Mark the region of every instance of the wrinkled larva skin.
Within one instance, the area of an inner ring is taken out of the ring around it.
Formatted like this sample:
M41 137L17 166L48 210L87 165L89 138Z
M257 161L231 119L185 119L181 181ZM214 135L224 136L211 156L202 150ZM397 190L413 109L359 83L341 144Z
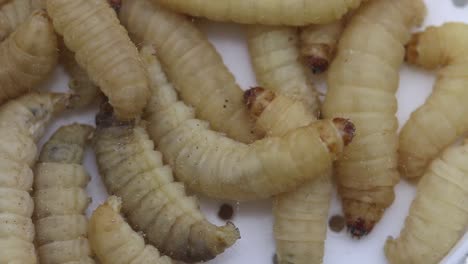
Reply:
M331 170L314 180L307 182L297 189L277 196L273 199L274 233L276 244L276 255L279 263L284 264L290 263L299 264L316 264L323 263L324 249L324 244L327 232L327 221L332 188L331 175ZM309 124L316 121L314 116L301 102L292 100L283 96L277 95L264 109L262 113L258 115L257 126L261 130L266 131L269 136L281 135L289 131ZM262 96L257 94L258 97Z
M177 178L188 186L192 190L216 198L235 200L250 200L270 197L276 194L293 189L306 180L314 178L330 168L337 154L341 152L343 148L342 130L330 120L319 122L293 131L279 137L264 138L249 145L235 141L211 130L206 122L196 119L193 110L177 99L177 94L175 90L167 80L157 60L151 47L142 48L142 57L148 66L153 94L144 117L149 123L148 130L159 150L163 153L165 161L171 165Z
M401 174L410 179L416 179L422 176L427 166L441 151L452 143L459 137L468 131L468 121L466 117L468 113L468 107L466 103L468 99L468 53L466 49L468 45L468 25L460 23L448 23L438 27L429 27L423 32L415 34L407 48L407 60L412 63L428 69L442 68L437 70L437 79L432 93L425 103L412 114L400 133L399 165Z
M398 122L396 117L397 103L395 95L399 82L399 70L404 58L404 44L409 40L411 28L421 22L425 14L425 8L422 0L397 0L393 1L375 0L367 3L352 17L339 43L337 55L328 72L328 92L323 107L324 116L328 118L337 116L351 119L356 125L357 134L354 140L345 150L343 157L336 165L337 182L349 230L353 236L360 237L369 233L382 216L383 212L394 200L394 185L400 180L397 168L397 155L398 139L397 134Z
M164 166L161 153L154 150L153 142L149 139L145 128L129 123L120 123L115 121L111 111L102 108L96 119L97 129L94 143L99 170L109 193L121 197L123 210L135 230L143 232L147 240L164 254L172 258L189 262L205 261L213 258L235 243L239 236L239 232L231 222L222 227L218 227L208 222L200 211L197 200L193 197L188 197L182 184L174 182L172 171L169 166Z
M35 208L34 213L34 222L36 230L36 244L40 263L58 264L71 262L88 263L94 263L90 247L87 240L87 219L85 215L85 211L90 200L87 195L85 189L90 179L82 164L85 142L90 138L93 128L87 125L73 124L58 129L48 142L44 145L39 158L39 163L35 166L34 197Z
M0 45L0 77L0 103L19 96L32 90L51 73L57 63L58 52L57 51L57 39L50 21L44 11L36 11L22 24L5 40Z
M110 104L114 107L117 116L123 120L127 120L138 117L146 105L149 94L149 90L146 73L143 68L136 48L129 38L127 32L121 25L114 11L105 0L47 0L47 11L51 17L56 31L63 36L65 44L75 55L76 60L81 67L86 70L91 79L109 99Z
M343 31L345 23L343 19L324 25L311 25L301 28L300 39L300 52L303 60L313 73L316 74L325 72L328 68L335 54L337 45Z
M89 77L86 71L77 63L73 53L67 48L63 44L60 48L60 62L64 67L66 71L70 76L70 80L68 84L69 88L73 91L74 95L75 96L71 99L71 103L70 107L75 108L79 108L88 106L101 96L100 89L93 82Z
M385 246L385 254L391 264L417 264L421 263L434 264L439 263L449 252L466 231L468 220L468 211L467 207L468 201L468 141L465 145L451 147L443 152L440 157L432 161L417 187L417 195L410 208L409 214L405 221L405 225L398 238L389 238Z
M248 44L251 59L259 85L263 87L285 95L293 99L303 101L313 114L318 114L320 109L320 104L317 91L311 81L309 72L300 61L300 56L298 34L297 29L293 27L270 26L252 25L247 28Z
M163 257L156 248L150 245L145 245L145 242L141 234L135 232L120 214L121 202L119 198L111 195L106 202L98 207L92 214L89 225L89 238L91 245L99 260L103 264L172 264L173 262L167 257Z
M0 0L0 41L5 39L22 23L29 17L32 12L34 8L31 0L11 0L7 1L3 0L2 4Z
M362 0L333 1L310 0L300 0L296 1L280 0L219 0L215 1L205 0L152 0L179 12L186 13L192 16L199 17L206 17L212 20L219 21L229 21L248 24L285 25L293 25L298 26L312 24L319 24L328 23L339 19L350 10L360 5Z
M243 93L232 75L224 64L222 59L213 46L206 37L190 20L183 16L164 9L148 0L133 1L129 0L123 0L120 12L120 19L130 32L136 43L145 43L154 45L170 79L174 82L175 86L184 102L194 107L198 118L208 121L216 131L227 134L231 138L247 143L254 141L256 137L252 130L254 125L243 102Z
M32 93L8 102L0 108L0 201L0 253L0 263L9 263L34 264L38 263L33 242L35 233L31 217L33 213L34 205L29 192L32 188L33 176L31 168L36 159L37 151L36 143L44 131L44 128L54 113L63 110L68 100L68 96L57 94L42 94Z

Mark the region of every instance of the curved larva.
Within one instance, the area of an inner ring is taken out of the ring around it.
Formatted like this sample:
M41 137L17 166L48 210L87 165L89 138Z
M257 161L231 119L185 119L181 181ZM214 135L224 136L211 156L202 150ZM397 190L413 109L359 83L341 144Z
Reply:
M147 43L155 46L168 75L174 82L182 99L188 104L192 105L196 111L198 117L209 122L215 130L226 134L233 139L248 143L253 141L257 138L252 131L254 125L243 102L243 92L237 84L233 76L224 64L222 59L213 46L204 35L190 20L183 16L164 9L148 0L131 1L123 0L120 12L120 19L138 43Z
M468 182L468 142L463 146L457 146L449 148L438 158L432 162L417 187L417 195L412 204L403 229L397 239L389 238L385 246L385 253L391 264L416 264L421 263L436 264L442 259L465 233L468 221Z
M34 7L31 2L33 0L9 0L4 2L0 7L0 41L5 39L10 34L22 23L27 19L32 12Z
M292 27L266 26L256 25L247 27L248 46L252 62L259 85L285 95L295 100L300 100L304 102L313 113L319 113L320 108L320 104L317 91L311 81L310 74L303 64L300 60L300 55L298 35L297 29Z
M57 32L64 37L65 45L73 52L78 63L86 71L93 82L99 86L115 109L117 116L122 119L131 119L139 116L146 105L149 95L149 91L146 73L142 65L136 48L129 38L127 32L120 24L114 10L109 5L106 0L47 0L47 10L53 21L54 26Z
M4 41L0 45L0 77L0 103L19 96L33 89L51 73L57 63L57 39L50 21L44 11L36 11L22 24Z
M176 259L188 262L206 261L213 258L235 243L239 236L239 232L233 224L229 223L222 227L218 227L208 222L200 211L198 203L194 197L187 197L182 184L174 182L172 171L169 166L164 166L161 153L157 152L144 127L134 125L130 123L120 123L114 120L111 112L103 108L96 118L97 128L95 139L95 148L99 171L109 192L122 198L123 211L135 229L144 233L149 242L159 249L162 253Z
M339 0L324 1L318 0L299 0L295 1L281 0L219 0L215 1L205 0L152 0L176 11L184 13L197 17L206 17L212 20L221 21L231 21L239 23L252 24L283 25L296 25L319 24L328 23L339 19L350 10L358 6L363 0L349 0L345 1Z
M337 164L336 169L338 188L343 201L343 207L349 230L355 236L362 236L371 231L376 222L380 220L384 211L394 200L394 185L398 182L397 157L398 140L397 135L398 122L396 118L397 104L395 95L399 82L399 68L404 58L404 44L409 40L411 27L422 21L426 8L421 0L397 0L393 1L375 0L364 5L351 19L340 41L337 55L328 72L328 92L323 107L324 115L329 118L337 116L348 118L355 122L357 134L355 139L345 150L343 157Z
M273 201L274 233L276 244L276 255L279 263L290 263L301 264L322 263L324 254L324 244L327 232L327 220L332 188L331 175L331 170L314 180L307 182L295 190L275 196ZM255 87L255 91L250 90L246 93L253 96L249 100L252 109L261 109L256 113L257 119L257 127L271 136L284 134L291 130L310 124L316 121L315 117L300 101L296 101L280 95L274 96L268 95L269 92Z
M342 151L344 145L343 138L349 135L342 128L343 123L350 123L343 120L326 120L312 124L285 134L280 137L271 137L259 140L249 145L231 139L210 129L208 123L195 118L193 110L177 99L176 91L168 82L157 60L151 47L142 48L142 59L148 64L147 68L151 78L153 95L148 106L145 117L148 122L148 130L158 148L162 153L166 162L170 164L174 170L176 177L187 185L190 189L211 197L234 200L250 200L270 197L279 193L293 189L305 181L319 175L329 170L338 153Z
M156 248L150 245L145 245L145 241L141 235L134 231L120 214L122 200L114 196L110 196L104 204L100 205L92 214L89 225L89 239L92 247L102 264L172 264L173 262L167 257L161 256Z
M466 48L468 44L468 25L460 23L448 23L438 27L430 27L421 33L415 34L407 49L407 58L409 62L429 69L433 69L441 66L437 73L437 78L432 94L423 105L411 114L410 118L403 128L400 134L399 165L401 173L406 177L415 179L422 176L430 161L438 155L441 151L452 143L460 136L468 132L468 121L466 117L468 110L466 103L468 99L468 55Z
M39 162L35 168L34 195L35 208L34 215L34 222L36 229L36 244L40 263L66 263L74 261L79 261L83 263L95 263L91 258L91 251L87 239L87 221L85 212L89 199L86 194L85 188L90 179L82 164L85 142L90 138L93 128L87 125L73 124L59 128L43 147L39 158ZM81 205L84 201L84 207L75 207L76 203Z
M64 109L69 96L57 94L42 94L32 93L8 102L0 108L0 157L0 253L0 263L38 264L33 242L34 238L34 226L31 219L33 213L34 203L28 192L32 189L33 177L31 166L35 163L37 152L36 143L44 131L44 127L55 113Z
M311 70L314 74L321 73L327 70L335 54L339 39L343 31L345 23L343 19L324 25L311 25L301 28L300 39L300 53L305 63Z

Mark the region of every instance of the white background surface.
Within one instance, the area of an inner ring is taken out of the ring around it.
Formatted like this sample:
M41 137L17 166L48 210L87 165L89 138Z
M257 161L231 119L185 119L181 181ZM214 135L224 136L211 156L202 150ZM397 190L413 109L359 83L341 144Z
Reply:
M390 235L397 236L402 226L415 192L414 188L402 180L396 188L397 193L395 202L386 212L383 218L370 235L360 240L354 240L344 231L340 233L328 232L324 264L359 263L370 263L375 264L386 263L383 251L384 240ZM216 264L238 264L242 263L269 264L273 263L274 243L272 232L272 222L270 200L246 203L234 203L235 213L234 222L241 232L242 238L230 250L209 263ZM225 62L237 78L239 84L245 89L255 85L255 78L249 60L243 30L241 26L229 24L214 24L202 21L201 25L223 56ZM401 78L401 84L398 94L399 106L398 117L402 125L408 118L410 113L423 102L432 89L433 80L433 74L413 67L403 66ZM463 21L468 23L468 0L453 0L460 4L467 4L466 7L455 7L451 0L426 0L429 11L425 25L439 25L446 21ZM85 164L92 177L92 182L88 185L88 190L93 200L88 212L90 212L105 199L107 195L97 172L93 152L88 149L85 159ZM96 108L78 113L69 113L62 116L52 124L47 134L46 139L60 125L71 123L76 121L94 124L94 115ZM58 91L67 91L67 78L61 69L57 69L53 79L44 85L44 89ZM222 202L201 198L202 208L210 220L218 224L223 224L216 215L218 209ZM445 263L450 264L464 263L464 259L468 253L468 235L463 243L459 243L451 256L446 259ZM330 215L338 214L342 211L335 194L330 211Z

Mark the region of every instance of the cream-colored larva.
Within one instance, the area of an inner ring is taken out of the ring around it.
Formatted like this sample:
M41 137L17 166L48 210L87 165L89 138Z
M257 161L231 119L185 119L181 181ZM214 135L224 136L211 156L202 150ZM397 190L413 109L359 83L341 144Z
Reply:
M146 73L141 63L137 49L128 36L127 32L121 25L114 11L106 0L47 0L47 11L52 19L56 31L63 36L65 45L74 53L76 60L81 67L86 70L91 79L103 92L109 99L110 104L114 107L116 114L120 119L127 120L138 117L146 105L149 94L149 90Z
M191 190L216 198L235 200L248 200L266 198L295 188L305 181L320 175L330 169L337 155L343 150L345 138L350 134L343 129L347 125L353 126L349 121L341 119L321 121L289 132L281 136L264 138L251 144L240 143L210 129L208 123L195 118L194 110L178 100L176 91L168 81L150 46L146 46L142 51L142 58L148 66L153 94L144 117L149 123L148 130L157 147L162 153L166 162L170 164L174 170L176 177L187 185Z
M221 57L203 33L186 17L167 10L148 0L123 0L120 12L120 18L122 22L130 32L136 43L142 43L154 45L170 79L174 81L175 87L184 101L194 107L198 118L208 121L215 131L227 134L231 138L247 143L252 142L257 138L253 130L254 123L243 103L243 92L237 84L233 76L224 64Z
M400 171L406 178L416 179L422 176L427 166L441 151L452 143L459 137L468 131L468 121L466 117L468 113L468 107L466 103L468 99L468 53L466 49L468 42L468 25L461 23L447 23L438 27L429 27L423 32L415 34L407 48L407 60L412 63L428 69L437 69L437 79L432 93L425 103L412 114L400 133L399 163Z
M10 34L21 24L29 17L32 12L34 8L33 4L32 4L31 0L9 0L7 1L3 0L3 3L0 3L0 41L5 39Z
M320 107L320 103L317 92L310 78L310 73L302 62L299 47L299 38L297 28L292 27L272 26L253 25L247 27L248 46L252 62L259 85L263 87L285 95L295 100L303 101L314 114L318 114Z
M350 20L339 43L337 55L328 72L328 91L323 107L324 117L331 118L337 116L351 119L356 125L356 137L346 149L341 160L337 162L336 170L338 189L343 202L343 208L347 221L348 228L352 235L359 237L367 234L381 218L386 208L393 203L394 197L393 187L399 180L397 151L398 145L397 127L399 122L396 117L397 103L395 94L399 84L399 70L404 58L404 45L409 40L411 28L423 20L425 13L424 3L420 0L373 0L363 5Z
M468 142L463 145L451 147L444 151L442 155L433 161L417 186L416 198L412 203L409 213L405 221L405 225L398 238L389 238L385 246L385 254L391 264L434 264L439 263L455 245L460 238L467 232L468 222Z
M31 169L35 162L37 154L36 143L42 135L46 125L55 113L63 110L68 102L68 96L61 94L43 94L31 93L9 102L0 108L0 198L0 263L10 263L33 264L38 263L33 242L35 234L33 223L31 219L33 212L34 204L29 192L32 188L33 180L33 173Z
M85 144L90 137L93 130L89 125L73 124L59 128L43 147L34 171L34 221L36 232L36 243L38 254L39 262L44 264L67 263L72 262L83 263L94 263L87 238L87 219L85 215L85 211L90 200L87 195L85 188L90 179L82 164Z

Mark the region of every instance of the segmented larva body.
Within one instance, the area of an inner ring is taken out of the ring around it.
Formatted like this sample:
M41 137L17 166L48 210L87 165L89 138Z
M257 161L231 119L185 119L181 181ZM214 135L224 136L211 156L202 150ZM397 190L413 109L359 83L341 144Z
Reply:
M253 141L257 138L252 131L254 125L243 103L243 92L236 83L234 78L224 64L222 59L213 46L204 35L190 20L183 16L164 9L148 0L133 1L129 0L123 0L120 15L121 20L138 43L147 43L155 46L169 77L174 83L182 99L188 104L193 106L198 117L209 122L215 130L226 134L233 139L248 143Z
M153 95L148 106L145 118L149 122L148 129L159 150L163 153L165 159L173 168L177 178L186 184L190 189L211 197L234 200L249 200L270 197L276 194L293 189L306 180L314 178L330 168L336 154L342 152L344 132L340 126L342 121L333 121L327 120L295 130L280 137L272 137L257 141L249 145L235 141L211 130L207 122L196 119L193 110L177 99L177 93L165 77L151 47L147 46L142 51L142 58L148 65Z
M212 20L221 21L231 21L239 23L252 24L281 25L297 25L320 24L332 22L340 18L350 10L358 6L363 0L332 1L310 0L299 0L295 1L281 0L219 0L215 1L205 0L152 0L179 12L186 13L192 16L199 17L206 17Z
M332 188L331 175L331 170L314 180L307 182L295 190L276 196L273 201L274 233L276 244L276 255L279 263L309 264L314 263L323 263L324 247L327 231L327 220ZM258 109L257 104L261 104L262 111L257 111L257 127L267 132L269 136L281 135L291 130L304 126L316 121L314 115L299 101L292 100L286 97L278 95L274 97L267 94L271 91L258 90L255 92L247 92L255 96L248 99L251 104L251 109Z
M51 73L57 63L57 40L52 25L44 11L36 11L5 40L0 45L0 77L0 103L19 96L33 89Z
M114 120L112 114L103 109L97 117L97 130L95 138L95 147L98 165L105 184L109 192L122 198L123 211L135 229L144 233L148 241L156 247L164 254L176 259L188 262L206 261L213 258L235 243L239 236L239 232L231 222L222 227L218 227L208 222L200 211L198 203L195 198L186 196L183 184L174 182L172 171L169 166L164 166L161 153L154 150L153 142L149 139L145 128L128 123L119 123Z
M394 200L394 185L400 180L397 168L397 155L398 139L397 135L398 121L396 117L397 105L395 94L399 84L399 70L404 58L404 44L409 40L411 28L423 19L425 12L424 3L419 0L397 0L393 1L375 0L366 4L353 16L345 30L339 44L337 56L328 71L328 92L323 107L324 115L329 118L337 116L351 119L356 125L357 134L352 143L346 148L342 159L337 163L336 170L339 193L343 201L343 207L349 230L355 236L362 236L371 231L375 223L379 221L384 211Z
M247 31L248 39L248 45L252 63L254 68L257 80L260 86L267 88L285 95L295 100L302 100L314 114L319 112L320 108L320 104L317 91L311 81L308 71L300 60L298 33L297 29L293 27L267 26L256 25L254 26L249 26Z
M37 150L36 143L44 131L45 126L51 118L53 113L64 109L69 96L56 94L40 94L32 93L11 101L7 103L0 108L0 193L1 202L0 207L0 263L11 263L34 264L38 263L33 242L35 233L31 217L33 213L34 204L29 192L32 188L33 176L31 168L36 160Z
M300 38L300 52L304 62L310 68L313 73L321 73L327 70L335 54L337 45L340 37L344 28L344 19L323 25L310 25L301 29Z
M4 0L3 3L0 3L0 41L5 39L22 23L29 17L33 10L32 0L12 0L6 1Z
M403 128L400 135L399 163L400 171L403 175L409 178L418 178L422 176L430 161L434 158L445 148L468 131L468 121L466 117L468 113L468 107L466 103L468 99L468 53L466 49L468 42L468 25L460 23L448 23L438 27L430 27L424 32L415 34L407 49L407 60L412 63L428 69L433 69L441 66L437 73L437 79L432 94L423 105L411 114L410 118Z
M63 65L66 71L70 76L70 80L68 84L69 87L73 92L75 96L71 100L70 106L73 108L78 108L87 106L94 102L100 95L100 90L89 77L86 71L77 63L73 53L69 49L62 45L60 52L60 61Z
M59 34L63 35L65 44L75 55L76 60L81 67L86 70L89 76L94 83L99 86L115 110L117 116L121 119L131 119L139 116L146 105L149 95L149 91L146 73L142 65L136 48L129 38L127 32L121 25L114 11L105 0L47 0L47 10L53 21L54 27Z
M91 257L92 253L87 238L87 219L85 215L85 211L90 201L85 189L90 179L82 164L85 143L90 138L93 128L87 125L73 124L59 128L43 147L39 159L39 163L35 166L34 195L35 208L34 213L34 222L36 229L36 244L40 263L67 263L71 262L91 264L95 262Z
M403 229L397 239L389 238L385 246L385 253L391 264L417 264L421 263L434 264L439 263L442 259L465 233L468 225L468 144L465 140L465 145L452 147L444 151L441 156L432 162L417 187L417 195L412 204Z
M104 264L173 264L170 258L161 256L158 250L154 247L150 245L146 245L142 235L134 231L120 214L121 204L121 200L114 196L110 196L106 202L98 207L92 214L89 225L89 239L92 247L101 263Z

